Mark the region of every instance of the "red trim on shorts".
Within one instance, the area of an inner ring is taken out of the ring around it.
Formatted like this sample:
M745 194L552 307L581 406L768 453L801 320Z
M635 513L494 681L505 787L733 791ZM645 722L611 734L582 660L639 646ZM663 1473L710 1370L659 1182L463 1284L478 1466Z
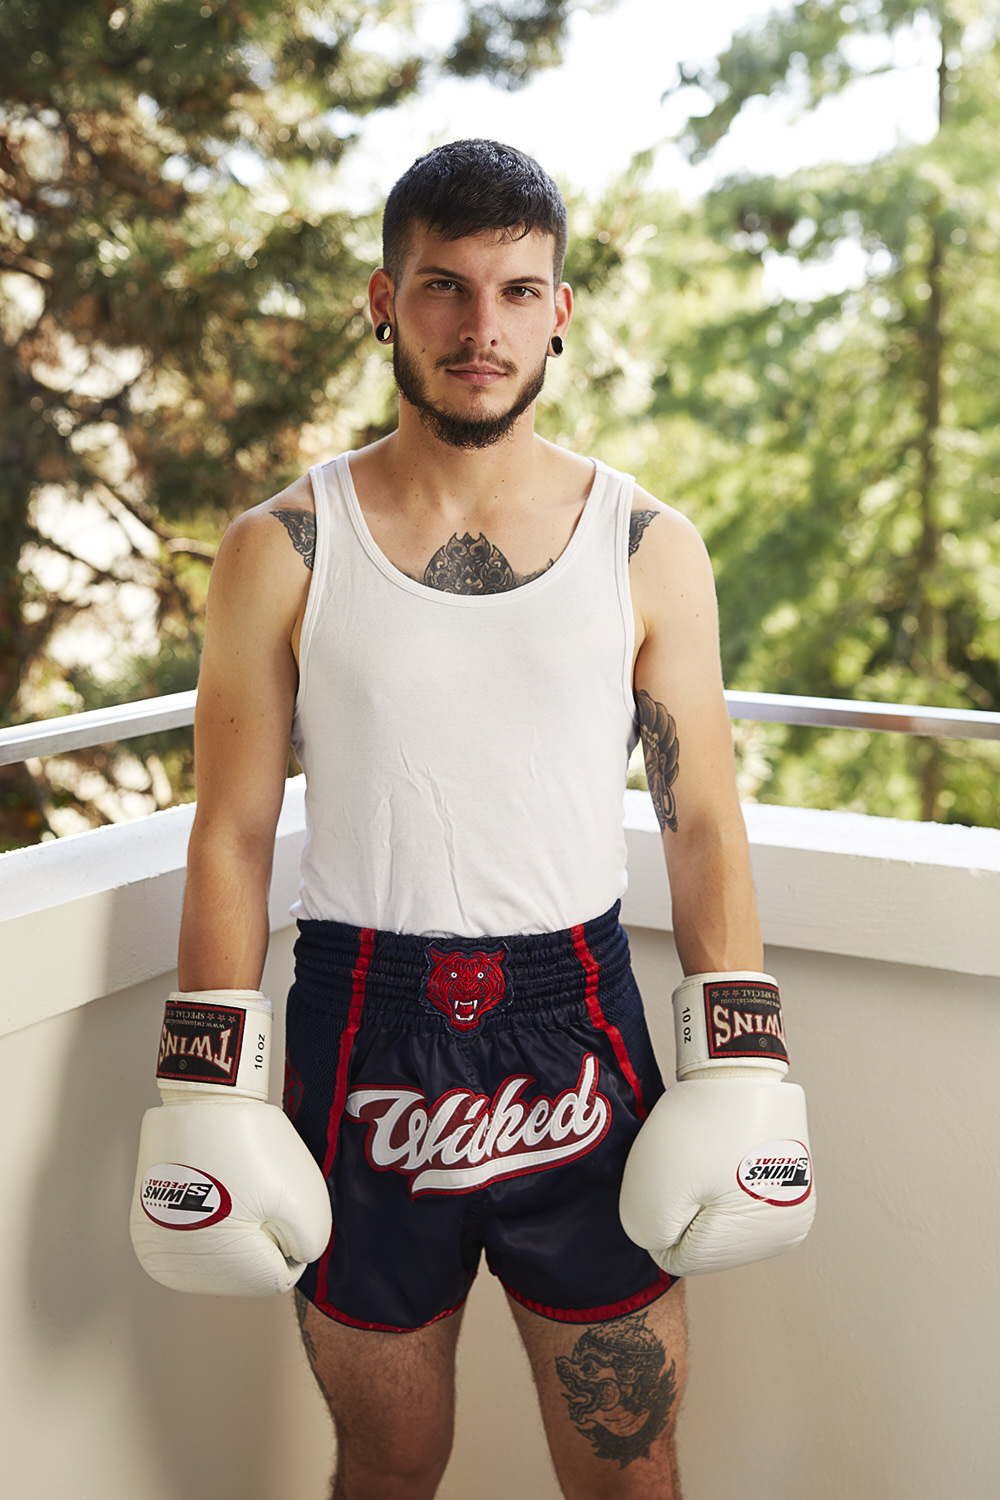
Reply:
M322 1168L324 1178L328 1178L336 1155L340 1124L346 1101L349 1059L354 1040L358 1030L364 1005L367 977L374 945L375 929L361 929L358 952L352 975L352 992L347 1024L341 1035L333 1101L328 1122L327 1147ZM326 1287L328 1266L336 1231L335 1224L330 1240L318 1263L317 1274L316 1304L321 1311L327 1312ZM338 1316L330 1309L328 1316Z
M641 1086L630 1059L623 1039L617 1027L604 1016L598 999L599 965L586 942L583 924L578 924L571 929L575 952L586 973L585 1001L593 1025L608 1036L615 1054L621 1072L632 1088L636 1103L636 1112L639 1120L645 1120L647 1113L642 1097Z
M548 1307L520 1294L502 1278L498 1278L509 1295L516 1301L535 1314L554 1321L573 1323L597 1322L626 1315L648 1305L668 1290L677 1279L664 1271L659 1270L656 1281L642 1291L623 1301L589 1309L563 1309Z
M464 1305L467 1299L467 1294L455 1304L424 1323L411 1327L399 1326L356 1319L333 1307L326 1301L321 1305L318 1300L314 1303L318 1311L336 1322L364 1331L377 1331L404 1334L421 1330L458 1312Z

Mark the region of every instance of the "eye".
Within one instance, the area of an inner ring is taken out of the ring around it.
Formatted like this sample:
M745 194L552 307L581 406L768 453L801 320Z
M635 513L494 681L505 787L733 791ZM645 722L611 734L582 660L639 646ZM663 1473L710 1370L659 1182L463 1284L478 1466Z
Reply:
M507 288L507 293L515 300L526 300L537 297L538 294L535 288L527 286L516 285Z
M427 283L427 289L434 291L451 291L457 289L457 283L448 279L441 278Z

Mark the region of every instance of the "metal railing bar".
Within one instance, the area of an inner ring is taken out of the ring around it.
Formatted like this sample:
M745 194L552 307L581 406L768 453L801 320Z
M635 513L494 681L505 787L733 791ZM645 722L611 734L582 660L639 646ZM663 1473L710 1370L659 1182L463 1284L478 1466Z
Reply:
M726 691L730 718L836 728L857 728L937 737L1000 740L1000 713L762 693ZM193 721L197 691L193 690L0 730L0 765L121 741L158 731L189 726Z
M101 709L66 715L55 719L30 723L0 730L0 765L23 761L30 758L54 755L107 743L116 742L163 730L189 726L193 722L196 690L183 692Z
M856 728L949 738L1000 739L1000 713L929 707L920 705L892 704L789 695L727 691L726 698L731 718L808 725L818 727Z

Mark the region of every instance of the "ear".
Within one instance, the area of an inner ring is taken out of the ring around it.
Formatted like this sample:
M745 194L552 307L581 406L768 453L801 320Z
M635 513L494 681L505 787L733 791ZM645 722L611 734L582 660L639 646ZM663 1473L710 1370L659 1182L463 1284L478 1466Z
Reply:
M551 332L564 338L572 320L573 310L573 295L572 290L568 283L563 282L556 287L554 295L555 309L555 319Z
M384 268L378 268L371 276L368 288L369 308L374 328L384 321L394 324L393 306L394 286L392 279Z

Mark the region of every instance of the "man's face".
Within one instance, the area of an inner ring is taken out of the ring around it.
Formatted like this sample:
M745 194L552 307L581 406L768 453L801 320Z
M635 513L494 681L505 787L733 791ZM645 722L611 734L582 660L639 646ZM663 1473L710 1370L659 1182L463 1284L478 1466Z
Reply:
M485 448L503 439L532 405L543 385L549 340L553 332L564 332L572 306L568 286L554 286L553 237L536 231L520 239L507 239L495 231L451 241L419 225L413 235L407 260L393 288L394 372L401 398L418 412L422 421L440 441L462 449Z

